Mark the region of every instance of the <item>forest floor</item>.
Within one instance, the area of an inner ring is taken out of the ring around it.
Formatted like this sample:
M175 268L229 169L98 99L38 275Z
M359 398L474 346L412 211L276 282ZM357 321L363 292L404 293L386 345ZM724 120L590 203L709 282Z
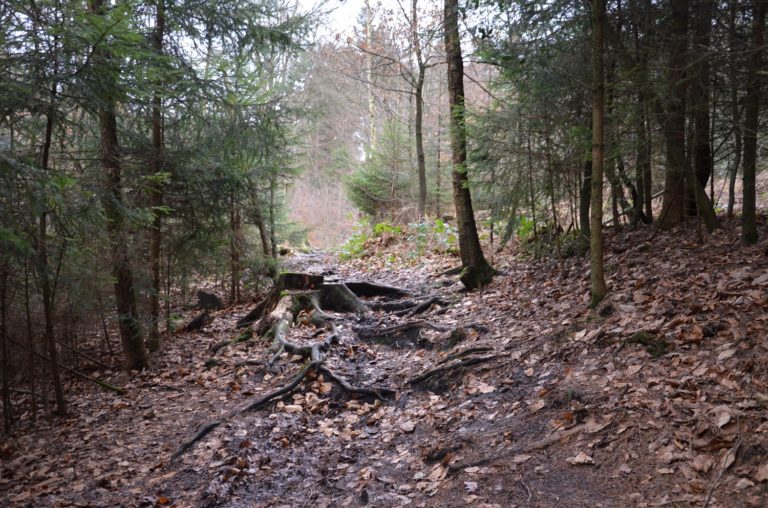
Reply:
M399 238L369 241L367 258L341 263L331 255L298 255L293 267L348 280L379 282L409 289L415 298L436 296L443 300L416 318L379 312L340 320L338 342L325 354L336 373L359 385L385 385L397 393L381 399L350 394L321 374L311 374L287 395L256 409L234 415L230 412L289 382L305 361L287 352L268 368L270 340L258 337L211 352L211 347L238 336L235 324L254 304L215 311L215 320L200 332L176 333L153 360L153 370L134 376L103 371L90 373L128 389L122 396L76 381L69 388L71 413L64 421L42 422L0 442L0 506L564 506L768 506L768 259L765 242L752 248L740 245L736 221L698 245L691 230L672 231L651 239L652 228L608 234L605 256L610 297L595 310L588 309L588 261L584 258L532 262L513 249L495 255L493 262L503 273L482 291L464 292L455 278L438 275L459 263L449 255L406 256L413 243ZM417 320L422 325L396 341L362 340L354 329L392 326ZM225 421L172 461L172 454L202 427L228 414ZM309 339L322 335L306 325L294 327L288 335ZM421 382L417 378L437 366L447 367Z

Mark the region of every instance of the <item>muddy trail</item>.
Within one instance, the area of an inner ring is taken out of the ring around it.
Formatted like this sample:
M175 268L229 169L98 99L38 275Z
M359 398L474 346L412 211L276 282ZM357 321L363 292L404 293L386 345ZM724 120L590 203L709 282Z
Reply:
M741 247L735 233L717 232L704 247L676 232L650 241L651 228L609 236L605 249L610 297L594 310L588 309L588 260L530 261L514 250L496 255L493 264L503 272L483 291L465 292L448 270L458 263L450 255L427 253L413 261L405 237L370 245L364 258L342 263L332 256L316 253L293 256L285 269L323 277L322 286L347 286L363 307L323 296L315 283L275 293L275 305L247 327L236 325L257 306L255 302L210 312L210 319L198 330L176 333L153 361L153 370L134 376L103 370L91 373L127 390L123 396L77 381L69 387L72 411L66 420L40 424L1 441L0 505L18 506L766 506L768 474L768 265L764 246ZM402 293L367 296L360 282L399 288Z

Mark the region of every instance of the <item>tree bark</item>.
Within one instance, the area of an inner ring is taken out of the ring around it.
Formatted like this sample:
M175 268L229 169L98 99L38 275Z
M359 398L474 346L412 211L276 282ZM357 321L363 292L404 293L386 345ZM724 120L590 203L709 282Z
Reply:
M418 69L418 73L415 85L415 123L414 127L417 159L418 180L419 184L418 213L420 218L424 217L426 209L427 194L426 165L423 138L423 91L425 79L426 67L422 53L421 43L418 31L418 19L417 0L412 0L412 13L411 28L415 55Z
M485 259L480 244L471 199L466 162L467 155L463 75L463 65L458 24L458 0L444 0L444 25L450 112L450 134L452 153L452 178L454 203L456 208L460 253L463 268L461 281L469 290L487 285L491 280L495 272Z
M44 323L44 343L49 355L54 361L57 357L57 350L55 342L54 325L54 292L50 275L48 256L48 211L44 210L40 215L38 227L37 259L42 296ZM41 167L45 172L49 169L50 154L54 121L54 108L53 103L57 92L55 86L51 92L51 104L47 113L45 135L41 158ZM57 406L56 412L61 415L66 414L66 406L60 372L57 365L52 365L50 372Z
M230 209L230 277L230 303L234 304L238 302L240 298L241 260L242 242L242 232L240 214L234 195L231 200Z
M686 80L688 15L688 0L671 0L670 32L670 40L668 44L669 63L668 76L668 101L665 117L662 122L665 139L667 166L661 223L662 229L668 229L682 222L684 215L685 144Z
M138 312L136 296L129 256L129 248L123 214L122 178L113 89L116 85L114 78L108 78L116 74L115 70L109 68L109 56L107 51L97 47L94 51L95 67L102 68L104 79L108 81L102 84L103 90L98 113L100 132L100 161L107 178L107 191L103 199L103 203L112 257L112 270L116 305L126 370L142 370L150 366ZM91 0L91 11L98 15L103 15L102 0Z
M603 169L605 158L605 110L604 34L605 22L605 0L591 0L592 14L592 76L593 80L592 131L592 172L591 179L590 244L590 269L591 299L590 306L594 307L604 299L607 293L607 288L604 277L602 222L603 210Z
M591 159L586 159L583 164L583 168L582 177L579 200L579 218L582 237L588 242L591 236L590 223L591 186L592 167L592 163Z
M710 53L711 30L713 11L713 0L697 0L694 9L695 14L694 53L697 62L694 71L697 78L692 82L693 134L692 160L694 175L704 189L713 173L713 159L711 150L710 125L711 88L710 83ZM695 207L699 207L703 203L696 203L696 191L691 187L689 195L693 200ZM696 213L696 208L688 212ZM706 212L699 208L701 213Z
M732 4L730 9L729 24L729 40L730 38L729 59L730 99L731 111L731 119L734 138L734 160L729 169L727 216L729 218L733 217L733 213L735 200L735 185L738 172L741 164L742 150L742 129L739 106L738 93L739 84L738 79L737 62L739 49L738 38L738 34L736 28L736 22L737 8L736 4Z
M753 17L752 38L750 49L745 102L745 116L743 133L744 141L743 170L742 236L742 241L747 245L755 244L758 240L758 235L756 223L756 184L757 136L759 125L759 116L761 85L762 55L764 40L766 9L768 2L764 0L753 0Z
M0 266L0 346L2 373L2 392L3 418L4 430L6 435L10 435L12 426L12 406L10 398L10 366L8 342L7 319L7 286L8 272L5 261Z
M162 172L164 159L164 147L162 115L162 101L160 96L156 93L153 98L152 107L152 155L150 163L150 169L155 178L152 184L150 202L153 212L153 221L150 233L150 267L152 279L152 286L149 296L150 318L150 328L147 343L148 351L158 351L162 345L159 332L161 281L160 272L162 237L162 216L159 208L163 205L163 184L158 175ZM163 53L163 41L165 29L165 0L156 0L156 14L155 29L152 35L152 49L159 58Z

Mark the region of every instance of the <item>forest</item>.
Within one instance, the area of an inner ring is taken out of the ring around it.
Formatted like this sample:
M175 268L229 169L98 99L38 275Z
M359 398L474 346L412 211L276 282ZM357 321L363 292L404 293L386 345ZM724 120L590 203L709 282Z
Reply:
M300 0L5 0L0 12L0 506L765 506L768 501L768 180L765 163L766 0L385 0Z

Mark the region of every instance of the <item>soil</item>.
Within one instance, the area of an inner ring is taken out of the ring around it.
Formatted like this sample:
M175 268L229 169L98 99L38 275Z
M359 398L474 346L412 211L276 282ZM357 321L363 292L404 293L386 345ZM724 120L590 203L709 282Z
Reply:
M531 262L515 246L495 255L492 262L502 273L483 291L465 292L455 277L438 275L459 263L448 253L406 257L411 248L406 239L371 247L367 258L343 262L328 254L296 254L288 268L327 276L326 280L378 282L408 289L416 300L436 296L442 300L417 317L377 311L367 316L339 315L339 340L327 353L327 363L339 375L357 385L382 385L397 391L395 396L380 398L351 394L319 373L311 373L294 391L256 410L233 415L232 411L289 382L306 361L287 352L268 368L270 338L256 336L210 351L223 340L241 337L234 324L252 308L254 303L210 311L213 321L199 331L176 333L153 359L153 370L135 375L103 370L89 373L128 390L122 396L73 379L69 386L70 416L20 426L14 436L0 440L0 506L545 506L767 506L768 502L768 260L765 244L746 248L739 243L736 222L727 225L698 245L690 229L655 236L652 227L610 234L605 244L609 297L595 309L589 309L588 262L583 258ZM415 334L396 341L361 339L357 332L415 321L426 323ZM291 340L320 341L327 332L299 322L290 331ZM223 422L171 462L171 456L205 424ZM413 380L438 366L455 366L417 383Z

